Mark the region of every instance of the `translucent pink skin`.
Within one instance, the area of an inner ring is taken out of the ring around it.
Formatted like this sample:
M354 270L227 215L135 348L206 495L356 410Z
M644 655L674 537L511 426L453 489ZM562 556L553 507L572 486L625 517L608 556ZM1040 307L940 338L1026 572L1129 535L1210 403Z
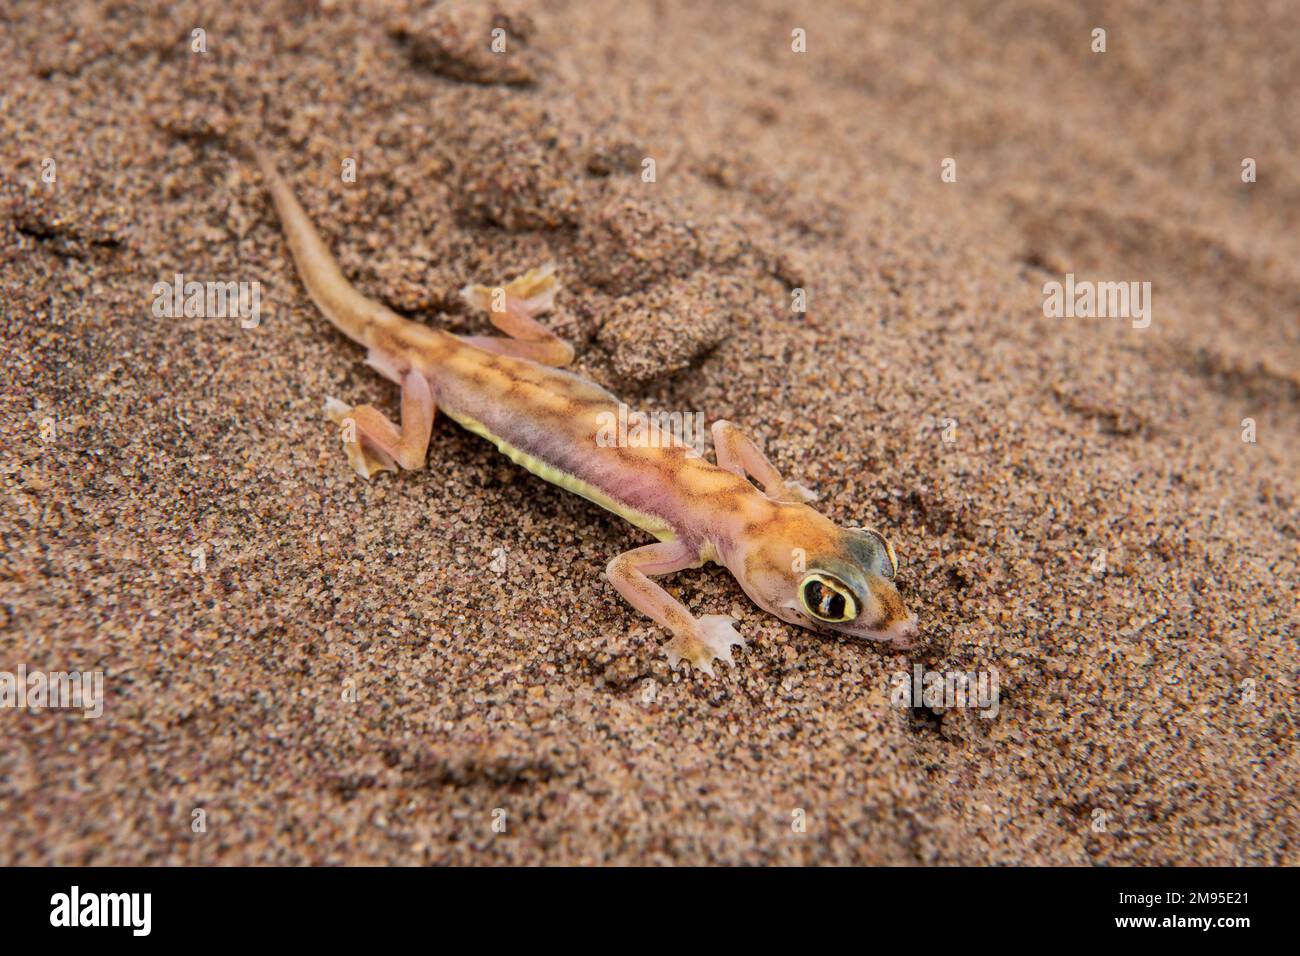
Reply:
M397 425L372 406L351 407L331 399L326 411L342 427L345 450L355 471L367 480L378 471L423 468L437 409L487 438L512 458L545 479L584 496L654 533L661 541L619 555L607 566L607 576L627 601L674 635L663 648L674 668L682 659L711 675L714 659L732 660L731 647L744 644L728 618L712 614L697 618L650 578L713 561L727 567L753 601L768 612L802 627L906 646L917 626L892 585L892 557L886 562L874 540L857 530L840 528L805 503L814 496L801 486L784 480L755 444L727 421L713 424L716 466L678 444L663 441L641 446L606 441L609 418L619 414L619 400L602 388L559 367L571 361L574 351L536 320L552 305L557 286L552 269L534 270L499 288L470 287L463 294L472 305L489 309L489 319L507 337L459 337L409 321L360 294L345 279L290 190L266 156L257 155L304 285L322 312L349 337L368 349L368 363L403 388L401 422ZM851 598L856 613L850 621L818 620L800 601L800 586L813 571L836 581Z

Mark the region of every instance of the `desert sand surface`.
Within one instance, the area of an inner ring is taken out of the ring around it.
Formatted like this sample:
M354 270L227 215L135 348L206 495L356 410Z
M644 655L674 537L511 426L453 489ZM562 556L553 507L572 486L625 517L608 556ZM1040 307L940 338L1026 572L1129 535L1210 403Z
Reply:
M64 709L0 709L0 862L67 864L1292 864L1297 863L1297 477L1300 473L1300 7L1293 3L1100 3L468 2L8 3L0 11L0 669L103 672L103 716ZM900 555L899 590L921 620L916 650L816 636L767 616L716 566L664 579L695 614L735 614L749 646L713 677L669 666L658 647L668 636L623 602L602 575L610 557L651 539L614 516L527 473L443 417L436 422L426 470L357 479L321 409L328 395L397 413L397 392L317 313L297 276L259 175L241 146L269 149L357 287L402 314L452 331L490 331L456 294L554 261L565 286L547 323L576 345L578 369L638 406L725 417L754 436L785 475L815 487L835 521L881 528ZM1047 316L1043 286L1066 278L1150 283L1150 320ZM261 319L155 314L156 287L175 277L260 284ZM919 664L929 671L997 673L998 711L894 704L893 681Z

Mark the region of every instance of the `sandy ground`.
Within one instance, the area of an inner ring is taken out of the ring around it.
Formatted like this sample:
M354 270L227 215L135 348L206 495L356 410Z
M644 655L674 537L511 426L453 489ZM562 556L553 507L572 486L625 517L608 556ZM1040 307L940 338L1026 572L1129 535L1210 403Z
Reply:
M1300 110L1300 9L1294 4L1064 2L871 4L548 2L530 5L303 2L155 5L12 1L0 9L0 423L0 670L103 670L105 713L0 710L0 863L1297 863L1297 476L1300 472ZM719 568L668 579L696 613L736 613L751 646L716 678L670 669L655 645L667 637L622 602L601 575L608 559L646 536L522 471L447 420L436 423L427 471L355 480L320 409L327 395L396 411L396 392L312 309L254 171L230 144L251 139L271 149L358 287L407 315L452 329L484 329L454 292L554 260L566 284L551 324L576 343L581 369L640 405L729 418L758 437L781 470L820 489L829 515L886 529L901 557L900 590L920 615L924 643L912 653L817 637L764 616ZM1044 316L1043 283L1065 277L1152 283L1152 322ZM180 272L190 279L262 283L262 321L155 315L153 285ZM890 703L891 676L914 666L999 675L998 714ZM506 54L487 50L492 28L506 30ZM1095 27L1107 29L1106 53L1089 50Z

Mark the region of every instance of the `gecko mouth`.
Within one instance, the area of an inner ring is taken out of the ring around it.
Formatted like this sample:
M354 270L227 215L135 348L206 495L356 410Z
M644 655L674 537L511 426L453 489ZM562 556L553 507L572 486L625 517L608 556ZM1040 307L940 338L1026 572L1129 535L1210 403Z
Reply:
M903 648L912 646L915 637L918 632L918 620L916 614L911 614L886 628L865 630L866 635L872 639L887 642Z
M805 613L792 602L773 609L772 613L790 623L823 635L847 637L888 643L900 649L906 649L914 646L919 627L917 615L911 612L900 618L894 618L893 623L881 622L888 625L876 628L847 625L837 626L817 619Z

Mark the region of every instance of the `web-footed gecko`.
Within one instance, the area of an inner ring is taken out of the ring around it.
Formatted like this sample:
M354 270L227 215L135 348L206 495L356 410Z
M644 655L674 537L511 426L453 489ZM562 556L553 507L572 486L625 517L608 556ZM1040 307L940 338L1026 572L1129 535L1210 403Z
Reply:
M302 281L317 306L345 335L368 349L367 363L401 387L400 427L371 405L349 407L330 398L325 411L341 428L351 468L367 480L378 471L423 468L436 410L492 442L511 459L546 480L595 502L660 539L614 557L605 570L609 580L629 603L674 635L663 647L674 669L683 658L710 675L715 658L732 662L731 647L745 645L728 615L695 616L650 578L713 562L725 565L755 604L782 620L810 629L909 646L917 625L895 589L896 556L890 544L875 530L839 527L807 504L816 497L799 484L785 481L754 442L727 421L712 425L717 466L677 443L659 442L647 447L621 447L597 440L601 426L620 404L608 391L562 368L573 360L574 349L536 320L552 306L558 284L552 268L534 269L501 287L470 286L461 293L472 306L487 309L490 322L507 337L455 335L411 321L359 293L345 278L271 159L256 153Z

